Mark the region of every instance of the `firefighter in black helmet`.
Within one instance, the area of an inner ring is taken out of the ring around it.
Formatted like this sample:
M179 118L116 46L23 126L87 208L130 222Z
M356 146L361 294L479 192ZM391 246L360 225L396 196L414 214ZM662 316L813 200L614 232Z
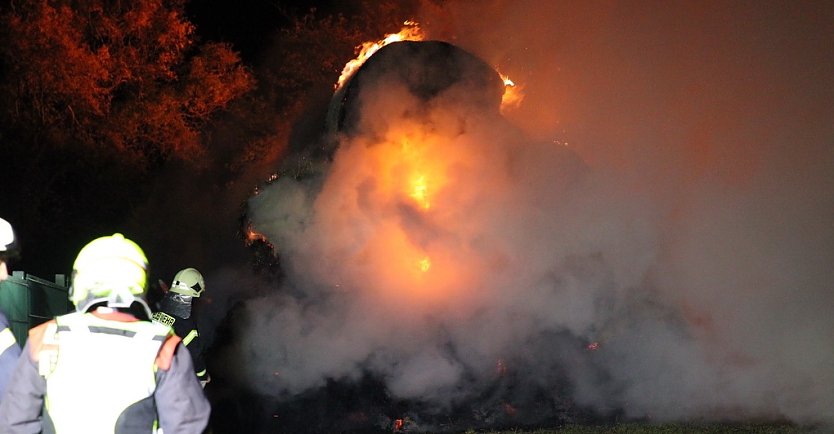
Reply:
M204 350L196 320L192 313L192 306L195 299L200 297L205 289L205 283L202 274L194 268L186 268L181 270L176 274L170 287L160 304L160 311L153 315L154 321L171 326L175 333L180 336L191 354L194 365L195 372L203 388L211 380L207 372L203 354Z
M3 312L0 312L0 400L2 397L9 379L13 371L18 358L21 354L21 350L10 327L10 324ZM10 223L0 217L0 281L5 280L8 276L7 261L11 258L18 256L19 250L17 239Z

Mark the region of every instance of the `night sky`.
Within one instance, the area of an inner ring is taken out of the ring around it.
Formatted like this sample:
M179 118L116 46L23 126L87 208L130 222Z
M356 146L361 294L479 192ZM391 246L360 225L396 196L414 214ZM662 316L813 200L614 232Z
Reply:
M354 14L361 10L359 1L329 0L285 0L273 1L253 0L229 1L192 0L187 3L187 12L198 29L198 33L207 40L229 42L239 50L244 59L253 62L257 61L260 53L269 47L272 35L275 31L288 25L293 17L298 17L313 12L318 16L324 16L341 14L356 19L362 19ZM405 6L412 1L399 2Z

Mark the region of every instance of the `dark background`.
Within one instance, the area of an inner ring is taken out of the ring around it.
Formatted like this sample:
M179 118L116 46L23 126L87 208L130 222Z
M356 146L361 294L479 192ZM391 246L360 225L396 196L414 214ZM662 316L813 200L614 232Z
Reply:
M333 84L358 43L400 30L398 26L415 5L411 2L329 1L194 1L183 2L185 18L194 25L194 47L219 41L240 55L240 65L252 74L253 88L195 124L201 153L192 155L165 154L151 149L129 155L97 149L92 152L73 137L35 136L41 126L25 120L0 126L0 153L3 163L0 180L4 200L0 204L0 214L12 223L23 246L23 255L10 268L47 278L56 273L69 274L76 252L91 239L121 231L144 247L151 263L152 282L170 279L177 270L189 265L208 270L226 263L243 263L254 260L243 239L245 202L257 186L275 172L293 137L296 142L314 137ZM10 84L15 77L17 63L28 63L26 58L3 57L0 77ZM0 105L9 114L30 102L8 92L0 97ZM1 12L7 15L22 10L15 2L3 2ZM98 2L66 2L74 7ZM196 55L196 50L189 50L185 57ZM14 39L16 35L7 33L3 36ZM62 124L56 130L67 131Z

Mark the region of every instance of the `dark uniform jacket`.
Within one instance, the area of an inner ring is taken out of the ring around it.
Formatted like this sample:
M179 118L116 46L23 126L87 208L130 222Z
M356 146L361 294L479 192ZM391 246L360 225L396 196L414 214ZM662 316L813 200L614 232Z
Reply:
M199 333L198 327L194 317L184 318L178 315L174 312L162 310L153 314L154 321L167 325L173 328L175 334L181 338L183 343L189 351L194 367L195 372L199 380L204 382L208 380L208 375L204 357L204 345Z

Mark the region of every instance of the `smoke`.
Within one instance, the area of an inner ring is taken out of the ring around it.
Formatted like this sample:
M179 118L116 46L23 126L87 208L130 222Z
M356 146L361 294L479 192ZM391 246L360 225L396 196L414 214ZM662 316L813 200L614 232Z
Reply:
M582 5L539 1L459 2L438 6L428 3L423 19L431 36L469 50L525 86L526 98L519 109L501 115L463 80L426 101L395 80L365 81L356 133L341 135L332 162L307 179L279 178L249 200L253 227L274 242L286 276L282 292L246 303L238 340L226 355L245 369L237 379L267 394L289 398L324 385L328 379L351 380L370 373L382 379L393 397L429 402L443 409L479 397L506 376L556 400L565 392L577 404L658 420L701 419L787 419L801 423L834 422L834 287L834 147L834 62L823 47L832 46L831 5L774 3L763 6L733 2L687 4L602 2ZM422 196L412 184L422 176L427 185Z

